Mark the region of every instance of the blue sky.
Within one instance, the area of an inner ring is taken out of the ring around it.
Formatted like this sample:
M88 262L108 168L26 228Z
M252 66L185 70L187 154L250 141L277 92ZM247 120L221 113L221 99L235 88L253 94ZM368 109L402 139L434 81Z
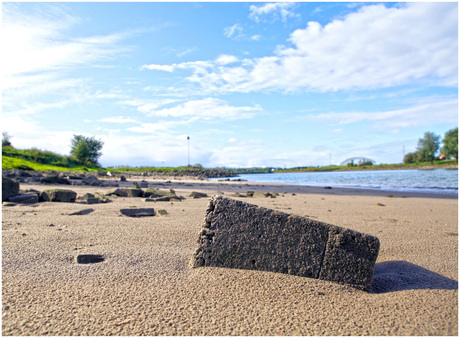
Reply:
M349 157L362 156L372 158L378 163L401 163L405 153L413 151L426 130L441 135L458 125L458 6L457 2L435 3L256 2L182 3L90 3L16 3L2 2L2 131L8 132L14 147L50 150L68 156L72 134L93 136L104 141L100 163L104 166L118 165L179 166L188 163L188 136L190 136L190 164L199 163L206 167L302 166L338 164Z

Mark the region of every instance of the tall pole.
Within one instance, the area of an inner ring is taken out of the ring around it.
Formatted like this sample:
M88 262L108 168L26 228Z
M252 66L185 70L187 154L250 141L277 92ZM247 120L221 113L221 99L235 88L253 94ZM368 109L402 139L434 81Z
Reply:
M190 166L190 138L191 137L187 136L188 146L188 166Z

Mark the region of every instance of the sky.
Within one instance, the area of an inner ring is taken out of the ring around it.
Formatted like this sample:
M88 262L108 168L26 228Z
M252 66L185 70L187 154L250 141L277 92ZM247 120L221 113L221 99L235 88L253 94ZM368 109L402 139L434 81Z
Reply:
M446 131L458 127L458 2L363 3L331 2L198 2L98 2L2 2L2 132L7 132L14 147L22 149L35 148L69 155L72 135L94 136L104 142L100 164L104 166L175 166L200 164L205 167L274 167L321 166L340 163L351 157L367 157L379 163L401 163L405 154L416 150L418 140L428 131L444 137Z

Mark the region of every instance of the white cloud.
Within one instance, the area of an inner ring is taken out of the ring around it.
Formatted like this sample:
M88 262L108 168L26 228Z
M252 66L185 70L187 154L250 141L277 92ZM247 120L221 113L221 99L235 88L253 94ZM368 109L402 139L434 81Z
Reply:
M98 120L99 122L114 123L134 123L138 121L128 117L119 116L117 117L105 118Z
M306 28L297 30L292 33L289 40L291 46L278 47L274 55L250 60L246 59L235 65L223 67L214 62L207 61L183 63L174 66L194 71L187 79L200 85L203 89L220 92L247 92L265 90L295 91L300 90L326 91L374 89L417 83L430 85L457 86L458 68L457 3L408 3L397 7L388 8L380 4L361 7L357 12L349 14L340 20L335 20L324 26L317 22L309 22ZM228 35L232 37L238 25L228 31Z
M131 99L133 100L128 100L120 101L120 104L136 107L137 111L138 111L144 114L149 114L159 108L166 105L177 102L179 100L173 99Z
M237 39L243 36L243 29L239 24L235 24L235 25L224 28L224 36L228 38L233 38Z
M161 65L151 64L149 65L144 65L140 68L142 69L155 70L159 70L163 71L172 72L174 71L174 65Z
M256 113L262 110L259 106L248 107L244 106L239 107L231 106L225 101L217 98L204 98L206 99L188 101L184 103L171 108L167 108L155 111L150 114L161 117L190 117L194 119L212 120L215 119L231 120L251 118L255 116Z
M258 22L262 21L264 17L271 16L272 18L276 18L280 17L284 23L289 17L293 17L298 16L294 12L295 3L290 3L284 2L282 3L268 3L264 5L260 6L252 5L250 7L250 11L249 18L254 20Z
M332 112L302 117L309 120L320 120L329 122L333 124L343 125L364 122L374 122L374 126L378 128L398 128L424 126L432 126L441 123L458 123L458 99L444 99L427 102L401 109L387 111L371 112L350 112L336 113Z
M216 63L218 64L225 65L232 63L234 63L238 61L238 58L232 55L228 55L225 54L221 55L216 59Z
M158 135L159 132L165 133L169 133L172 131L173 127L177 126L177 122L162 122L158 123L142 123L138 126L133 127L126 129L129 131L137 133L143 133L148 134L155 133Z
M124 34L114 34L103 36L94 36L78 38L68 38L63 33L68 29L79 23L80 19L71 16L56 5L47 5L46 10L25 14L14 4L3 4L2 51L1 56L3 75L7 80L12 76L34 72L54 70L85 64L103 59L123 49L116 44L124 38Z

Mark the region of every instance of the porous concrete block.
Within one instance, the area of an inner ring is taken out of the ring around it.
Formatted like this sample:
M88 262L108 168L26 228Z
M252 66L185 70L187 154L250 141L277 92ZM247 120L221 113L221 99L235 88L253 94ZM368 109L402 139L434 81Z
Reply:
M379 240L375 237L303 217L293 215L214 195L209 202L203 227L198 240L199 246L193 256L192 263L193 267L208 266L258 270L286 273L299 276L327 280L343 284L348 284L363 290L369 290L372 282L373 271L379 248Z
M375 262L377 258L379 250L379 241L377 237L338 227L333 227L330 231L323 262L323 266L319 275L319 279L348 284L364 290L369 291L371 287L373 276Z

